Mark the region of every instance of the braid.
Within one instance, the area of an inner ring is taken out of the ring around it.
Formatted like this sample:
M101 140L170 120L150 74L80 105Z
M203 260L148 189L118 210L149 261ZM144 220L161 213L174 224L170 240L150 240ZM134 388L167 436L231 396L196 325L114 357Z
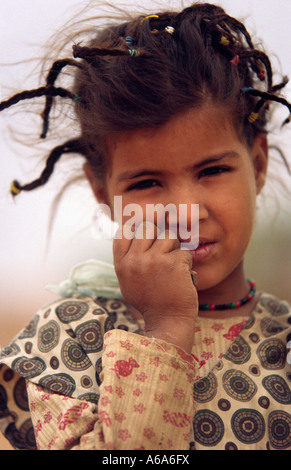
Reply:
M138 50L127 48L128 49L112 48L105 48L91 47L93 48L86 47L82 47L78 45L73 45L73 56L76 58L82 58L89 62L93 62L97 55L98 56L139 56L148 57L152 55L148 52L143 50Z
M48 87L44 86L37 89L29 90L19 93L15 95L9 99L0 103L0 112L24 100L44 96L51 96L53 97L58 96L66 98L74 99L74 95L70 91L60 87L56 87L50 86Z
M68 153L80 153L84 155L86 154L84 143L81 139L74 139L67 142L53 149L47 158L46 165L39 178L29 183L24 185L20 185L18 181L13 181L11 188L11 193L14 197L22 191L30 191L35 189L47 183L54 170L55 165L62 155Z

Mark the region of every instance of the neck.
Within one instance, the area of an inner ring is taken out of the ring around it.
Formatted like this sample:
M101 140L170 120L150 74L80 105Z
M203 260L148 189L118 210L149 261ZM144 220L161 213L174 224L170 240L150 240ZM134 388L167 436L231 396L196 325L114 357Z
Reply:
M243 264L242 262L230 275L217 285L208 289L198 291L199 304L213 304L218 305L238 301L247 295L249 289L249 285L244 273ZM238 316L249 316L253 310L258 299L258 295L255 295L252 300L236 309L230 309L220 310L216 309L212 310L199 310L199 316L207 318L226 318ZM199 290L199 283L198 288Z

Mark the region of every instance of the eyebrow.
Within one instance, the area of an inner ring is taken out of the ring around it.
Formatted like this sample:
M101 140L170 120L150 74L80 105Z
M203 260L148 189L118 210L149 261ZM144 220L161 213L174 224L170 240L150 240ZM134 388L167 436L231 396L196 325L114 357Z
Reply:
M118 183L127 180L132 180L140 177L152 175L150 176L160 176L166 172L164 171L155 170L148 168L135 171L127 170L121 173L118 177ZM200 162L190 166L185 170L196 170L208 164L216 163L225 158L229 157L233 158L237 158L241 155L235 151L225 151L220 154L207 157Z

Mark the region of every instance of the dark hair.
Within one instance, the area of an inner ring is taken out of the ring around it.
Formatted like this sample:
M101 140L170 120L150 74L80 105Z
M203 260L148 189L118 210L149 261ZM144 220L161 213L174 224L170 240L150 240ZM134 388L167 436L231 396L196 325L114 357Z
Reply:
M48 158L46 167L40 178L27 185L22 186L16 181L11 192L15 195L22 190L30 190L45 183L53 171L54 165L63 153L76 152L83 154L101 180L106 170L106 139L110 134L127 130L160 126L172 117L192 107L199 107L211 101L229 108L241 138L250 146L258 133L267 131L269 101L277 101L288 107L290 113L291 106L279 93L288 81L285 77L280 84L274 85L272 68L269 58L263 51L256 49L250 36L244 25L233 17L227 15L221 7L206 3L196 3L180 12L165 12L141 16L109 26L99 32L86 44L74 44L73 49L73 58L60 59L53 63L44 87L15 95L12 99L0 104L0 111L23 99L32 98L41 94L46 96L46 104L42 114L43 122L42 139L47 136L50 112L55 96L72 99L75 104L75 111L81 127L81 135L54 149ZM73 87L70 91L55 87L56 80L65 67L76 68Z

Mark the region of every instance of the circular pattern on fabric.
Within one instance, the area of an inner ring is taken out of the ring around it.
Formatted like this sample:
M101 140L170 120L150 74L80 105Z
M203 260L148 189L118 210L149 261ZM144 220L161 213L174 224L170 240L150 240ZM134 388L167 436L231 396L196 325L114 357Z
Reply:
M246 444L252 444L257 442L261 440L265 433L265 422L263 416L258 411L251 409L240 409L234 413L232 417L231 422L232 429L237 439L242 442Z
M95 370L95 376L97 384L100 386L102 382L101 383L100 375L102 371L102 357L101 357L96 361Z
M231 361L236 364L242 364L248 361L250 357L251 353L251 351L250 347L243 338L239 335L235 339L228 350L224 356L227 359Z
M270 401L268 397L264 396L263 396L259 398L258 402L261 407L265 409L268 409L270 405Z
M14 388L13 393L14 399L16 404L20 409L25 411L29 411L28 399L27 395L26 382L25 380L22 376L17 382Z
M217 380L214 374L209 372L208 376L201 379L194 383L193 392L194 400L200 403L204 403L209 401L214 398L217 392Z
M76 388L76 384L73 378L67 374L61 373L46 376L40 379L39 384L43 387L54 393L58 393L62 395L68 396L72 396L72 395Z
M268 312L275 316L278 316L283 315L289 312L289 311L288 307L277 299L272 297L267 296L263 296L260 300L260 304L268 310Z
M268 337L272 336L281 332L287 328L287 326L283 326L283 325L272 318L266 317L261 320L260 325L261 330L263 335L266 337Z
M233 442L229 442L225 444L225 450L238 450L238 447Z
M36 448L36 443L34 430L31 419L27 419L21 426L19 430L19 432L22 438L26 444L26 448L29 450L35 450Z
M46 370L46 365L44 361L40 358L36 357L30 359L26 357L19 357L13 361L11 368L15 370L19 375L25 378L33 378L40 375L41 374Z
M259 377L261 374L260 367L255 364L253 364L249 366L249 372L253 375L257 377Z
M80 319L87 313L89 309L89 305L86 303L82 301L75 301L69 300L71 301L66 301L60 304L55 310L57 315L61 322L65 323L69 323L73 321L76 321Z
M218 402L218 406L221 411L228 411L231 407L231 406L230 402L226 399L220 399Z
M287 449L291 447L291 415L286 412L282 411L275 411L270 413L269 417L268 426L271 446L276 449Z
M59 359L57 357L53 356L50 360L50 366L53 370L57 370L59 367Z
M91 388L93 386L93 382L91 378L89 376L85 375L83 377L82 375L81 382L81 386L84 388Z
M35 336L37 330L37 326L39 322L40 318L39 314L38 316L37 314L24 329L20 334L18 337L18 339L22 339L31 338Z
M57 322L53 321L51 321L48 323L40 328L38 335L38 347L40 351L46 353L50 351L57 346L58 343L60 338L60 328Z
M82 324L76 328L76 337L78 341L86 353L94 353L102 350L103 346L103 341L102 330L100 322L96 320L92 320Z
M1 412L7 409L7 393L5 388L3 387L5 386L0 385L0 415L1 417Z
M61 355L63 361L66 367L67 367L71 370L76 371L81 371L87 369L91 364L90 360L81 346L72 339L68 339L64 341L62 346Z
M7 357L11 357L17 355L19 351L20 353L20 348L17 344L13 343L8 346L1 349L1 358Z
M26 353L27 354L31 354L33 346L33 343L31 342L26 342L24 348L24 349Z
M223 376L223 386L226 392L230 397L235 399L239 401L247 401L251 400L257 391L257 387L253 380L246 375L246 374L242 372L237 370L231 369L226 372Z
M291 392L288 385L282 377L278 375L271 375L266 377L262 380L262 384L272 397L278 402L285 405L291 404Z
M258 343L260 339L258 334L256 333L251 333L249 336L249 338L252 342L256 344L257 343Z
M224 433L224 425L222 419L215 413L211 411L207 410L201 410L196 413L194 420L193 426L194 430L195 441L205 446L213 447L219 443L223 437Z
M100 395L99 394L91 393L86 393L79 396L78 397L79 400L86 401L93 403L97 405L98 405Z
M282 341L278 339L270 338L261 343L257 350L257 353L262 366L266 369L280 369L284 368L285 362L285 345Z

